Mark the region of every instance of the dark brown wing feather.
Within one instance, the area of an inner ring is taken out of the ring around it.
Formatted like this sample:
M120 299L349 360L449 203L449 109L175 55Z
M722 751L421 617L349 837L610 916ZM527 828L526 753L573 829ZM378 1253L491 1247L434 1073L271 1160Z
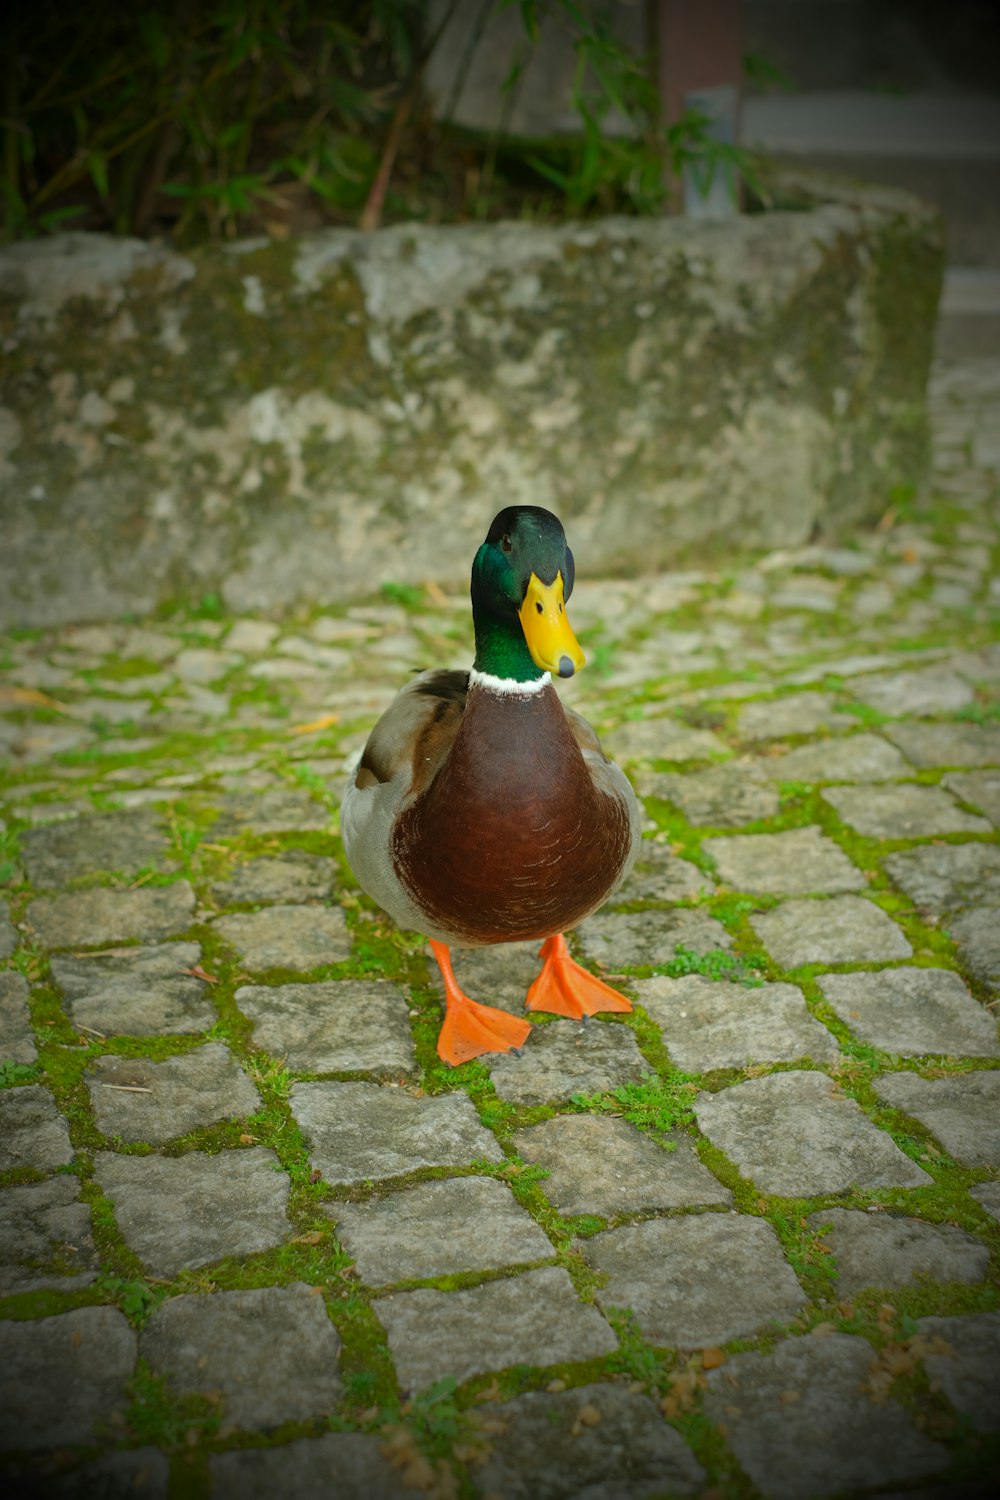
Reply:
M573 709L564 706L565 717L572 733L581 751L592 750L600 754L606 759L597 734L587 720Z
M457 670L425 671L403 688L375 726L364 749L354 783L360 789L392 780L406 763L412 770L411 790L415 792L426 786L446 758L458 729L465 707L469 673Z

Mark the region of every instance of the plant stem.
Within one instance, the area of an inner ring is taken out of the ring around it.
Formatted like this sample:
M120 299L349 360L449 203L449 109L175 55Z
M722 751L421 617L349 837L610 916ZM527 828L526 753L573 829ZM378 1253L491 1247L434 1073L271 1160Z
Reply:
M459 0L452 0L441 21L415 62L410 78L398 101L392 117L378 168L359 220L359 228L364 231L373 231L379 227L389 182L405 125L417 96L425 68L443 33L450 22Z

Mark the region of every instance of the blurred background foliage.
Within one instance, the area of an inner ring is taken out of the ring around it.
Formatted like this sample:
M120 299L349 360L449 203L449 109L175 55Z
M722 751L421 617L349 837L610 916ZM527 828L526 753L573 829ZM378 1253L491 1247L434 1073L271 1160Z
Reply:
M463 132L433 119L421 100L420 77L438 34L428 35L427 7L416 0L171 0L127 6L59 0L7 0L2 35L2 233L7 240L73 227L166 237L178 244L263 231L279 236L329 223L367 227L407 219L434 222L506 217L553 219L597 213L663 211L685 161L698 161L709 176L721 164L749 175L745 152L711 141L698 115L664 127L651 63L622 49L611 32L606 5L574 0L485 0L484 7L515 4L530 48L546 16L556 11L572 33L576 62L573 102L581 123L575 137L537 143ZM629 133L611 135L603 127L611 109L629 121ZM523 48L505 86L516 89Z

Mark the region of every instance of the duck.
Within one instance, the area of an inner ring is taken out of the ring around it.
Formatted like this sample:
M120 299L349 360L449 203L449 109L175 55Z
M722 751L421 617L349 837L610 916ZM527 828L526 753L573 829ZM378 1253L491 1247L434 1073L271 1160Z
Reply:
M443 980L446 1009L437 1042L438 1057L453 1067L487 1053L519 1052L533 1027L527 1019L470 998L455 980L450 949L539 940L542 968L526 994L525 1009L584 1021L598 1012L628 1012L632 1002L572 959L564 934L602 905L627 877L638 852L642 827L635 795L626 775L605 753L587 719L563 704L553 681L570 679L586 662L565 610L575 582L575 561L559 518L541 506L513 505L497 513L472 563L471 596L475 651L472 669L434 668L415 673L378 720L349 776L340 809L344 852L360 886L402 928L426 935Z

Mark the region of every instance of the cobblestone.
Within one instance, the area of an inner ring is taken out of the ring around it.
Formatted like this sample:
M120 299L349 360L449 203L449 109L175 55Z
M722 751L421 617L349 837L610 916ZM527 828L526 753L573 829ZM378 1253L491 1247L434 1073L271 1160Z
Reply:
M607 1218L624 1213L712 1204L729 1205L733 1197L702 1164L688 1141L675 1133L660 1143L622 1120L570 1114L557 1116L514 1135L514 1146L526 1162L542 1167L548 1174L541 1184L546 1196L564 1216L597 1215Z
M780 833L706 839L702 846L715 862L721 879L728 887L747 892L781 895L797 895L807 893L831 894L862 889L866 884L864 875L832 840L812 826Z
M89 947L132 940L153 941L183 932L190 924L195 908L195 894L186 880L161 888L131 890L93 889L65 895L38 898L27 908L26 919L36 938L43 946L53 948Z
M37 1049L31 1024L28 1003L29 986L23 976L17 972L0 972L0 1057L24 1065L33 1064L37 1057Z
M806 964L824 964L872 962L912 956L912 949L902 930L879 908L859 897L848 895L821 901L795 899L787 901L773 911L754 916L751 922L760 940L779 964L787 970Z
M340 1205L330 1209L342 1243L355 1260L360 1278L370 1285L378 1286L409 1279L426 1279L466 1271L482 1271L549 1258L553 1245L528 1214L516 1205L508 1189L496 1180L465 1178L423 1184L364 1204Z
M420 1389L450 1375L462 1381L479 1373L518 1364L545 1366L594 1359L611 1352L618 1345L612 1330L594 1307L581 1303L565 1270L545 1266L518 1276L451 1293L422 1289L381 1298L375 1305L376 1315L385 1327L402 1388Z
M499 1160L501 1155L494 1138L482 1126L470 1101L460 1093L431 1098L417 1098L401 1090L360 1082L330 1083L297 1083L291 1094L291 1109L304 1134L311 1161L331 1185L342 1185L396 1176L427 1167L462 1166L478 1159Z
M770 1226L738 1214L711 1213L623 1226L578 1242L578 1248L590 1265L610 1278L597 1294L601 1307L631 1307L647 1340L654 1344L686 1348L712 1346L790 1321L804 1305L805 1295L789 1265L784 1261L777 1238ZM692 1267L709 1264L714 1268L711 1279L692 1275Z
M824 1234L823 1243L834 1258L837 1292L849 1296L872 1287L889 1289L929 1280L977 1283L985 1274L989 1251L978 1239L950 1225L937 1225L898 1216L832 1208L809 1216L809 1227Z
M1000 851L994 843L970 842L971 843L922 845L891 854L885 861L887 872L920 909L932 912L948 911L978 902L1000 904Z
M829 1079L820 1072L791 1071L738 1084L718 1094L701 1094L694 1105L702 1131L763 1191L793 1197L843 1191L853 1187L918 1186L930 1180L927 1173L908 1158L885 1133L877 1129L853 1100L835 1090ZM897 1075L888 1082L898 1084L905 1075Z
M129 1157L100 1151L95 1158L95 1179L114 1207L116 1221L126 1241L154 1275L172 1278L182 1269L206 1265L226 1255L246 1255L281 1244L290 1235L286 1211L290 1185L271 1150L259 1147L211 1156L196 1151L177 1158Z
M95 1123L105 1136L131 1142L160 1143L220 1121L248 1116L261 1106L259 1094L226 1047L218 1043L212 1043L159 1063L140 1058L126 1058L110 1055L96 1059L84 1079L90 1094Z
M801 746L765 763L764 769L775 781L809 783L844 782L877 783L907 775L911 767L897 749L875 734L857 734Z
M1000 1056L996 1020L973 998L960 976L949 970L913 968L903 968L864 973L819 976L817 983L823 994L843 1021L863 1040L900 1056L918 1056L931 1053L993 1057Z
M351 943L343 912L340 908L303 907L292 905L277 905L252 913L241 913L215 918L213 929L235 949L250 971L259 972L274 968L303 972L325 965L344 962L350 957Z
M90 1444L98 1437L98 1429L125 1409L127 1383L136 1361L136 1335L120 1311L106 1307L87 1307L31 1322L0 1322L0 1451L46 1449L65 1444Z
M691 975L676 979L661 977L636 982L635 990L640 1002L660 1028L666 1048L679 1067L688 1072L702 1072L720 1068L741 1068L750 1063L765 1061L792 1061L803 1057L831 1061L840 1056L832 1035L809 1014L800 989L788 984L762 984L740 987Z
M92 1234L88 1207L78 1197L78 1183L74 1177L53 1177L43 1181L7 1188L5 1216L0 1222L0 1296L32 1290L72 1290L92 1284L98 1274L99 1262Z
M866 837L880 839L904 839L962 832L977 833L990 832L987 820L963 811L941 788L899 784L886 786L829 788L824 793L825 800L831 804L845 823Z
M206 983L192 973L201 963L201 948L197 943L170 942L74 956L54 955L51 960L53 978L65 1000L73 1025L99 1035L151 1036L196 1033L208 1029L216 1019Z
M338 1366L341 1341L326 1313L319 1290L300 1282L288 1286L175 1297L155 1310L141 1332L138 1351L156 1374L164 1376L171 1391L180 1396L200 1394L220 1401L220 1416L227 1427L270 1430L286 1422L322 1417L336 1408L341 1389ZM267 1359L260 1359L260 1350L267 1349Z
M665 1423L648 1396L607 1385L584 1385L569 1392L531 1392L496 1408L495 1420L507 1424L503 1442L495 1445L477 1477L477 1491L481 1496L502 1495L508 1500L571 1500L577 1495L613 1496L618 1500L641 1500L665 1491L680 1496L699 1493L705 1472L677 1433Z
M912 1116L925 1126L956 1159L970 1166L1000 1167L1000 1072L975 1072L942 1078L923 1078L916 1074L901 1073L884 1077L876 1086L879 1096L886 1102Z
M472 650L466 582L442 578L401 606L382 599L303 612L294 623L192 612L15 635L0 651L0 1389L3 1477L12 1493L243 1500L477 1495L546 1500L658 1500L663 1493L792 1500L987 1494L996 1443L1000 1226L1000 763L997 475L974 464L997 428L1000 362L938 366L929 411L945 442L925 496L879 528L738 564L736 578L709 570L609 581L581 573L570 609L585 649L599 625L612 659L560 688L635 776L645 836L635 870L606 906L569 935L573 951L635 1000L635 1011L586 1024L539 1015L521 1052L446 1070L433 1054L443 990L424 943L374 910L344 866L335 810L346 771L390 696L417 663L467 665ZM519 1014L540 965L537 942L453 952L457 979L472 997ZM31 692L57 696L58 719Z
M394 1077L412 1072L415 1066L414 1049L408 1018L408 1003L399 988L384 981L343 980L325 983L240 987L234 1001L254 1024L254 1043L275 1056L283 1057L294 1070L321 1072L365 1071Z
M769 1500L816 1500L840 1492L907 1484L941 1472L949 1462L946 1448L920 1433L895 1401L876 1405L863 1389L873 1362L872 1347L863 1339L836 1333L822 1339L788 1340L771 1354L741 1353L710 1374L705 1406L711 1422L723 1422L740 1465Z

